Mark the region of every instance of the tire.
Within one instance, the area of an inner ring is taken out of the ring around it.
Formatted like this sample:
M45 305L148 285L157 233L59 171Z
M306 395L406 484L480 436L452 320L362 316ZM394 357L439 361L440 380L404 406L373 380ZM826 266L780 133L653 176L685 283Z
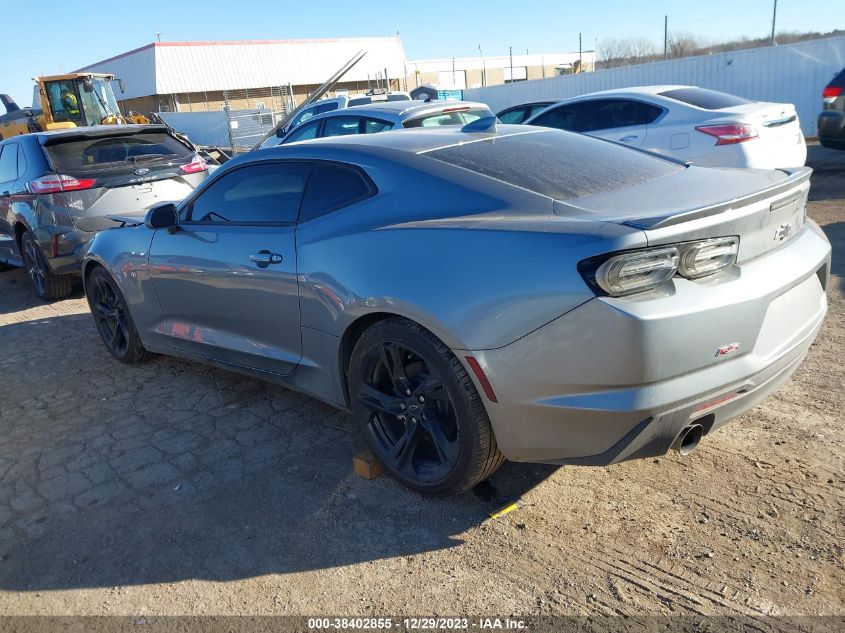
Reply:
M825 140L819 139L819 143L824 147L831 149L841 150L845 150L845 140L841 141L835 140Z
M445 496L465 491L491 476L505 460L499 451L484 405L468 372L445 344L421 326L404 318L392 317L372 325L362 334L351 355L348 376L348 384L352 409L356 420L363 428L371 450L391 475L408 487L424 495Z
M24 267L28 273L38 296L46 301L56 301L69 295L72 291L74 279L72 275L56 275L50 270L32 233L27 230L21 237L21 253Z
M154 355L144 348L124 298L116 283L104 268L98 266L89 274L86 285L86 296L99 334L104 344L113 357L124 363L131 364L144 362Z

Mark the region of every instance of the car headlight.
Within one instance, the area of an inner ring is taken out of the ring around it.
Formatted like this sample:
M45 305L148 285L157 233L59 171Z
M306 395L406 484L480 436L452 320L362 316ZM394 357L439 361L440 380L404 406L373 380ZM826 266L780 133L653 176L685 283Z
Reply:
M581 261L578 265L579 272L588 284L600 294L612 296L624 296L654 288L677 274L690 279L695 279L709 275L735 263L737 257L739 242L739 237L725 237L676 244L600 256Z

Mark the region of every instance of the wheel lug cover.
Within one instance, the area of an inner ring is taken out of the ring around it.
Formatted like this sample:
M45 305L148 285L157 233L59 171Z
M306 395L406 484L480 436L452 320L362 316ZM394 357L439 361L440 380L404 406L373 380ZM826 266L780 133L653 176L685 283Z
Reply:
M400 403L400 409L405 410L406 408L406 407L405 403Z
M425 397L424 396L420 396L419 398L419 402L422 403L426 402L425 401Z
M407 389L406 389L405 393L408 397L409 396L411 395L411 391Z

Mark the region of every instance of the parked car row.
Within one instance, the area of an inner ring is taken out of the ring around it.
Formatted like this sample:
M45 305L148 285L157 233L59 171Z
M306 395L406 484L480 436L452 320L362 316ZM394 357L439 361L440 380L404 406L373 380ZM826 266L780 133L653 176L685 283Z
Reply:
M262 143L261 148L271 147L277 145L326 137L375 133L403 128L430 127L449 125L463 125L482 118L495 116L485 104L469 102L432 102L400 100L378 102L324 112L309 118L307 123L292 127L286 132L281 129Z
M27 136L45 162L33 171L20 143L0 143L0 166L7 150L26 170L7 205L24 211L5 215L11 247L20 249L27 231L41 254L47 267L74 257L96 327L108 352L120 362L139 363L157 352L205 362L302 391L353 414L377 457L394 478L423 494L444 495L468 489L491 475L506 460L595 465L693 450L702 438L760 402L796 370L822 325L830 267L830 243L805 212L811 169L797 165L768 169L716 169L662 157L648 139L667 138L741 112L765 144L764 123L793 116L742 102L706 109L702 95L663 87L650 99L636 99L633 113L618 95L552 105L527 120L569 112L582 131L644 136L640 144L545 127L499 124L484 104L382 103L317 114L282 137L279 144L237 156L208 176L192 149L163 129L130 128L112 138L99 129ZM661 110L640 132L627 126L584 129L590 120L628 121ZM18 228L19 215L36 228Z

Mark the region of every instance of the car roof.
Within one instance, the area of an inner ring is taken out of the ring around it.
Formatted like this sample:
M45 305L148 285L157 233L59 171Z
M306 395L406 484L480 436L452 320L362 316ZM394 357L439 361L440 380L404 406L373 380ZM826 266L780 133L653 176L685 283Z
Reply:
M308 154L311 147L323 154L325 150L338 149L343 151L354 149L367 153L377 153L384 148L412 153L422 153L460 144L534 133L544 133L555 132L551 129L531 126L497 124L494 131L484 132L463 132L461 126L443 126L424 128L401 129L381 134L361 134L316 138L304 143L283 144L254 151L243 155L244 157L259 158L279 157L292 154Z
M380 117L390 116L394 121L399 121L429 112L437 112L447 108L484 108L489 110L489 106L480 102L460 101L439 101L403 100L390 102L386 101L360 105L324 112L314 116L290 131L291 134L304 125L323 119L349 115Z
M551 99L546 100L539 100L521 103L505 108L499 112L502 112L518 108L537 105L543 105L545 104L550 105L558 102L560 100Z
M579 99L587 97L623 95L649 95L653 96L658 95L663 92L678 89L690 88L693 86L683 85L647 85L645 86L636 86L624 88L612 89L594 92L581 95L567 99L568 100Z

